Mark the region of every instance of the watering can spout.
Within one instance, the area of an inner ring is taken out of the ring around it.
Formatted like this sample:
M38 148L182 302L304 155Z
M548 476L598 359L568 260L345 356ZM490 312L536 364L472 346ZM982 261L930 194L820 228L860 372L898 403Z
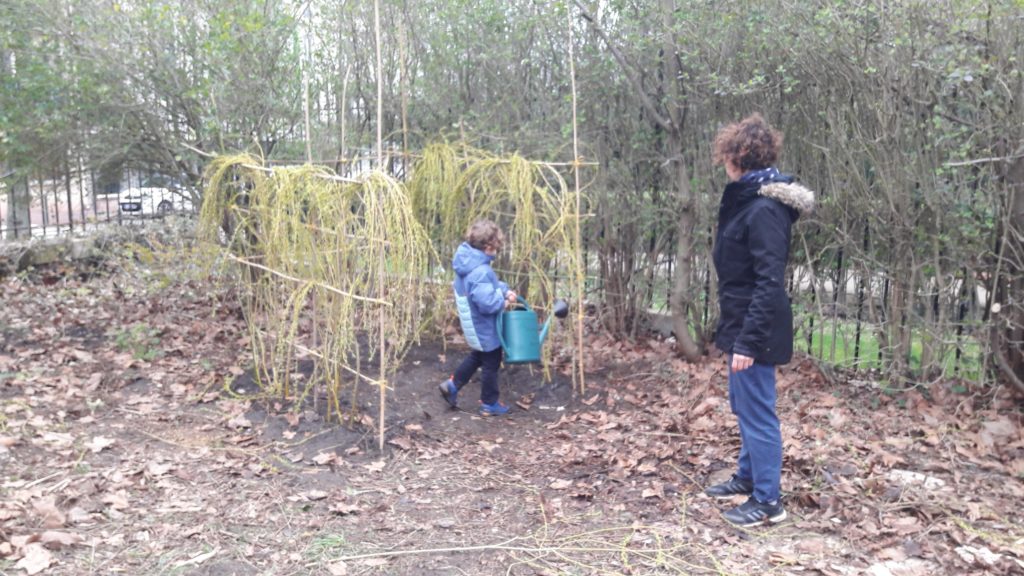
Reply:
M539 336L540 343L543 344L548 333L550 325L553 319L557 317L557 318L561 319L566 317L568 313L568 305L566 301L559 299L553 305L552 313L545 322Z

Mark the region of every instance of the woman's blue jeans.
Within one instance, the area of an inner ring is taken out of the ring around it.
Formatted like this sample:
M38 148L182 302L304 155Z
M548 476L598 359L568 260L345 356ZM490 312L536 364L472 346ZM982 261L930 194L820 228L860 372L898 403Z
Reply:
M736 476L740 479L752 481L754 485L754 497L761 502L773 502L779 500L783 449L780 425L776 412L776 389L775 366L755 363L751 367L739 372L729 371L729 398L732 411L738 419L741 439L741 445Z

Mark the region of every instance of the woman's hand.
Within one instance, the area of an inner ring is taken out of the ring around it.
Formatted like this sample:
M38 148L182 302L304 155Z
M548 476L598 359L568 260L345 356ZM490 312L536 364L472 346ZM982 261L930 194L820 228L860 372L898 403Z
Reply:
M731 372L739 372L752 366L754 362L753 358L739 354L733 354L731 364Z
M506 306L510 306L516 303L518 296L516 292L512 290L507 290L505 298L506 302Z

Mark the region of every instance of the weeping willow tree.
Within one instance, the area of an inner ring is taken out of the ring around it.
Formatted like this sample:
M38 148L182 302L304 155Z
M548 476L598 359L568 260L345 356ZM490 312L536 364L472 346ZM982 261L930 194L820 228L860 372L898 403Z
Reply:
M376 172L359 181L342 179L325 168L308 165L267 170L253 157L243 155L215 158L207 172L208 187L201 213L201 232L204 238L227 246L226 259L233 266L248 325L257 381L264 393L302 398L315 393L314 386L324 383L328 418L343 418L345 403L355 409L355 396L363 383L381 388L382 403L389 375L419 334L425 277L434 258L429 239L416 217L403 187L390 176ZM314 375L298 390L291 384L297 358L304 355L316 358Z
M576 202L556 166L518 157L501 158L464 145L431 145L413 168L414 177L407 186L378 171L357 180L342 178L327 168L310 165L268 169L256 158L244 155L218 157L210 163L206 173L207 187L201 212L201 236L210 244L226 246L223 261L231 265L248 326L256 380L263 393L297 400L326 398L328 419L356 418L357 395L364 384L377 387L380 393L379 429L383 446L385 392L397 365L434 313L453 314L454 306L441 304L451 298L449 273L441 273L471 220L485 216L498 222L509 235L508 249L498 265L501 274L532 302L547 302L555 294L583 297L573 232L577 223ZM293 383L299 357L314 357L313 375L300 386ZM573 362L574 376L582 363Z
M579 218L575 193L570 191L559 169L565 165L527 160L519 156L499 157L462 143L452 144L442 142L429 145L415 166L408 188L417 217L430 233L442 268L449 265L452 253L471 222L479 218L488 218L496 222L508 235L507 247L496 265L499 275L531 303L547 303L557 296L566 296L579 300L584 296L575 228ZM582 372L582 363L579 356L573 366L574 382Z

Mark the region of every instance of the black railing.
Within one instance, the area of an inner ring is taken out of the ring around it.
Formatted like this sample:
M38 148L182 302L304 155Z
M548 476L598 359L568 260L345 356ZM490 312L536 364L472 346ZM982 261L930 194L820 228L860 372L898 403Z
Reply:
M197 210L189 193L176 183L157 179L141 171L129 170L120 178L101 181L92 170L74 170L51 178L7 178L0 189L0 241L24 240L59 236L88 231L113 224L123 224L153 218L159 218L171 213L192 212Z

